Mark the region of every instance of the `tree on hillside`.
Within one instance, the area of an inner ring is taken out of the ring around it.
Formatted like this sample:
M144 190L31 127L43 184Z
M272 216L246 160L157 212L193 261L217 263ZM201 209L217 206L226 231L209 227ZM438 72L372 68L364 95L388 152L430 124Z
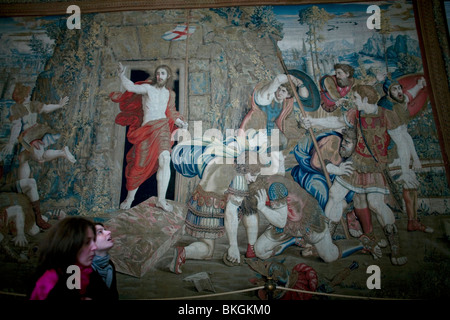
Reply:
M316 6L312 6L307 8L306 8L299 11L299 18L298 20L301 25L307 24L309 29L306 34L307 36L307 42L310 47L309 49L312 61L313 77L315 80L317 75L320 77L320 68L318 52L319 52L318 43L323 39L320 35L319 32L324 26L333 16L324 9Z
M393 29L390 22L389 16L388 16L386 11L382 9L381 14L381 23L380 27L381 27L378 31L382 36L382 42L384 53L386 69L386 73L388 73L389 72L388 67L387 46L387 40L389 35L393 30Z

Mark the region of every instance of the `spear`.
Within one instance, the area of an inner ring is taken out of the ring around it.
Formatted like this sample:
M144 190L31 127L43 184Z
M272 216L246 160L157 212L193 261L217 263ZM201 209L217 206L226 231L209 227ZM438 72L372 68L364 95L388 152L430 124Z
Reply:
M289 76L288 70L285 64L280 50L276 44L277 55L282 65L284 71L287 76L290 85L301 112L303 118L306 118L307 116L297 92L296 87ZM332 184L331 180L321 153L317 140L312 129L311 126L308 130L309 133L317 153L319 161L324 173L327 183L329 189L331 188ZM345 233L347 239L351 238L350 237L347 227L344 221L342 215L340 220Z
M183 112L187 123L189 120L189 114L188 93L188 82L189 76L188 78L189 66L189 40L190 36L189 33L189 29L191 14L191 10L187 8L186 15L186 32L187 34L185 52L185 60L184 83L184 108ZM175 189L176 189L175 196L175 200L181 202L185 201L181 198L182 190L182 185L187 185L181 182L186 179L180 173L176 172ZM170 41L170 45L173 43Z

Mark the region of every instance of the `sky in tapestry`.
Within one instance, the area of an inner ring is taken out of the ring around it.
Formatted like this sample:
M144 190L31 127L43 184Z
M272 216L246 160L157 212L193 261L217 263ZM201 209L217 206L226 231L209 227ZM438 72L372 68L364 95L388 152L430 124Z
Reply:
M308 60L311 60L307 33L309 29L308 25L299 23L299 11L315 6L325 10L332 17L321 27L316 30L318 53L320 64L320 74L326 74L333 73L333 64L337 62L348 63L357 68L362 62L368 70L369 67L385 69L385 53L388 58L389 71L398 73L397 68L399 61L400 53L406 53L420 59L420 51L412 4L410 1L380 2L345 4L326 4L283 6L274 6L274 11L279 21L283 23L284 38L278 43L287 65L304 71L312 76L311 68L308 69ZM369 29L366 22L372 13L367 13L367 8L372 4L378 4L381 10L381 15L388 19L391 30L385 37L386 41L386 54L382 44L383 35L375 29ZM414 71L413 66L409 66L413 71L422 72L420 62Z

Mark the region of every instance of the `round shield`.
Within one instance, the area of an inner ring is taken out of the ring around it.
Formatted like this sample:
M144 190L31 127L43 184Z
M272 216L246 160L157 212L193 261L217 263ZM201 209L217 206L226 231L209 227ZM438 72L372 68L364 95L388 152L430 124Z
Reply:
M419 91L417 95L413 100L408 102L408 108L410 116L413 117L420 113L420 112L427 104L429 98L428 91L427 87L425 87ZM416 85L418 80L425 76L422 74L412 74L406 75L401 77L396 80L402 85L403 91L406 91L412 88Z
M299 97L301 101L303 107L306 112L311 112L315 111L319 108L320 104L320 94L317 86L309 75L302 71L294 69L290 69L292 70L288 70L288 73L303 81L304 85L305 85L309 92L309 96L306 98Z

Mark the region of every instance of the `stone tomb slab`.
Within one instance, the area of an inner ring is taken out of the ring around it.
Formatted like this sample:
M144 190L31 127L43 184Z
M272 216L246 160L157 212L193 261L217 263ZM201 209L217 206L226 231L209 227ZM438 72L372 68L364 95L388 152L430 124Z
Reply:
M155 206L156 201L156 197L152 197L138 205L122 212L105 223L106 227L111 231L115 244L110 252L111 258L115 265L118 272L140 278L147 272L152 269L163 255L180 239L184 232L184 222L187 209L185 205L174 201L169 201L174 207L174 212L167 212Z

